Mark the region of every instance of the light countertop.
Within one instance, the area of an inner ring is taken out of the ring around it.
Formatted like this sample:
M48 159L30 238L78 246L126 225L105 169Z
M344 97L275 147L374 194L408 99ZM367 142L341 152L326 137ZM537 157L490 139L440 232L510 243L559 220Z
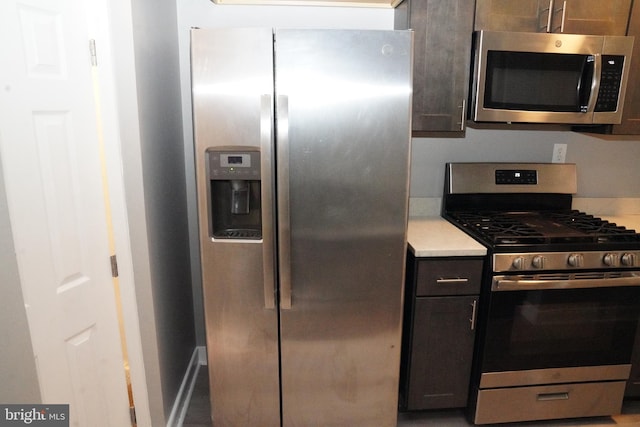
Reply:
M634 229L636 232L640 233L640 214L636 215L603 215L601 218L618 225L623 226L630 229Z
M484 256L487 251L485 247L470 237L465 233L441 217L434 216L428 217L410 218L407 231L409 248L416 257L464 256Z
M484 256L487 251L485 247L446 220L438 216L431 216L427 217L415 217L409 219L407 236L409 248L416 257L464 256ZM628 215L603 215L602 218L608 221L640 232L640 214L632 214Z

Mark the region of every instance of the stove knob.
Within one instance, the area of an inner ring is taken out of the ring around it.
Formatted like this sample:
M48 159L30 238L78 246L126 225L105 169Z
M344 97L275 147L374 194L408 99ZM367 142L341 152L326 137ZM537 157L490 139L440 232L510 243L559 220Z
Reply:
M521 270L525 268L525 258L521 256L517 256L519 257L514 258L512 262L512 265L515 269L520 270Z
M603 258L603 261L604 265L612 267L616 267L617 266L619 261L618 256L618 254L612 253L606 253Z
M533 257L532 262L532 266L537 269L542 269L544 268L546 263L546 259L545 257L540 255L537 255Z
M574 267L582 267L584 263L584 259L583 255L578 253L570 254L567 261L569 266Z
M633 253L624 253L621 258L621 264L624 266L634 266L636 263L637 256Z

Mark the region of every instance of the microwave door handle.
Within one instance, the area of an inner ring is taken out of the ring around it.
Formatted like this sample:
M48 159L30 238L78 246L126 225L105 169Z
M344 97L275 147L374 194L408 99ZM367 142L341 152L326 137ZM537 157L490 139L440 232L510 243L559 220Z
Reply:
M576 89L576 93L578 104L582 113L591 113L594 111L599 85L598 77L599 73L598 59L600 55L589 55L585 57L582 67L581 74Z
M587 91L584 99L588 99L586 113L594 113L599 91L600 82L601 66L602 57L599 53L594 55L590 55L586 62L585 70L583 70L583 76L585 83L588 83L589 77L591 81Z

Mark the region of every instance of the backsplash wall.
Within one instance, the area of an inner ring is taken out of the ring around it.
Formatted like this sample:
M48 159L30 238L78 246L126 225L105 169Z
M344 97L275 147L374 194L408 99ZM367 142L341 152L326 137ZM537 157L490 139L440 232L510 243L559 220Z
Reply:
M594 136L568 131L492 130L467 128L465 138L414 138L412 150L411 198L440 198L443 193L445 162L551 162L554 143L567 144L566 163L577 163L578 181L578 190L577 197L596 198L640 198L640 135L632 139L607 140Z

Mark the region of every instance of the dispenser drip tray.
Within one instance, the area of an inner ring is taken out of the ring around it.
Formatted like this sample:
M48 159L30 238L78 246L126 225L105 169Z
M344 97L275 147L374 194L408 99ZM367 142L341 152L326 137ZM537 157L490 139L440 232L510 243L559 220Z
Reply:
M261 230L257 229L230 228L229 228L215 232L213 236L214 238L225 239L261 239Z

